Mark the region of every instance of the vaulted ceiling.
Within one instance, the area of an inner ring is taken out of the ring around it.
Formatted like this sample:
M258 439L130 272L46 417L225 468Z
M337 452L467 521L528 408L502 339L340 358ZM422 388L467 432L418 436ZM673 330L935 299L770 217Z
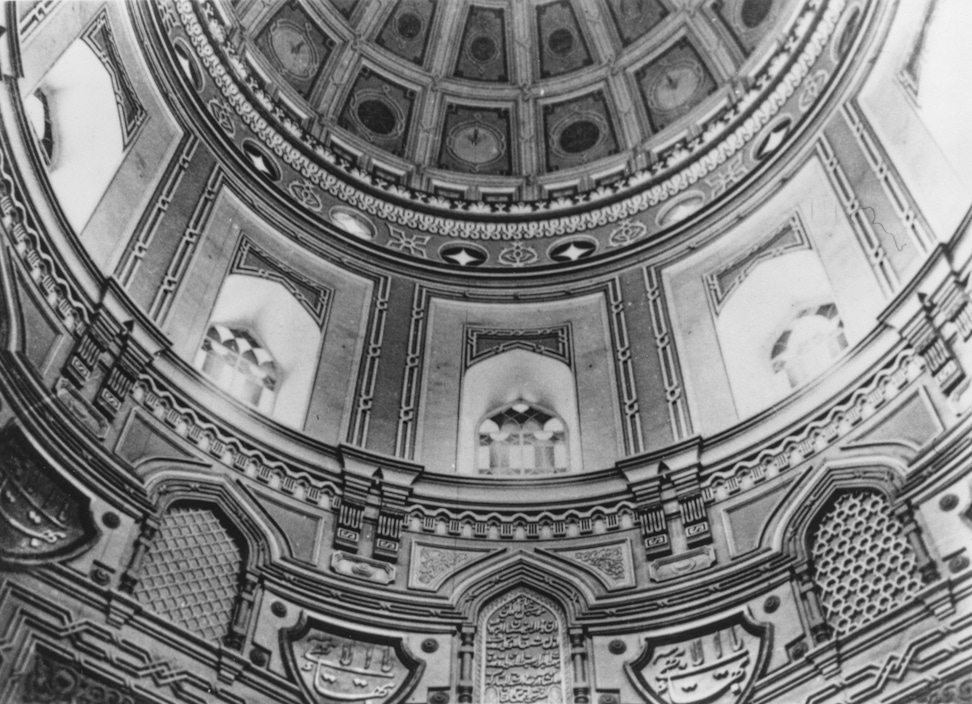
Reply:
M390 2L283 0L238 0L233 23L242 29L235 42L282 97L306 112L309 127L335 151L389 181L450 198L507 202L571 195L610 184L652 164L656 152L717 107L748 88L750 70L784 38L795 4L790 0L396 0Z

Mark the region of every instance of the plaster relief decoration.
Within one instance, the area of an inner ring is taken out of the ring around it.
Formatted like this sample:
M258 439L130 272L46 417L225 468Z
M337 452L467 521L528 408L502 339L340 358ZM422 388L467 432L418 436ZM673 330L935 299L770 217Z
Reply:
M718 314L731 295L758 265L762 262L790 252L811 249L810 241L798 215L794 214L774 231L749 249L717 269L706 274L705 279L706 286L712 308Z
M148 114L137 95L118 52L107 11L102 10L84 33L83 39L99 59L109 73L123 130L123 138L125 146L129 145L147 118Z
M566 628L560 608L551 600L522 588L517 588L497 599L484 609L480 618L477 651L477 701L487 704L514 702L525 704L559 704L573 702L567 658Z
M549 356L572 367L571 328L569 324L546 328L524 329L498 329L466 326L465 331L466 340L464 364L467 369L477 362L512 349L523 349L539 354Z
M294 629L281 631L281 646L291 678L298 680L306 701L316 704L359 702L366 704L397 704L405 700L417 683L424 669L424 662L412 657L400 638L352 632L312 618L304 618Z
M370 582L386 585L394 581L397 569L392 565L382 561L369 559L341 551L335 551L331 558L331 569L336 573Z
M31 564L70 557L82 551L94 537L95 531L88 509L89 501L66 482L37 454L19 429L9 429L0 434L0 565Z
M273 17L257 36L256 43L263 53L302 97L309 99L322 70L335 45L335 41L322 31L302 7L295 3L284 3Z
M412 542L408 584L409 588L425 591L436 591L450 577L456 572L498 551L486 549L452 549L439 546Z
M593 573L610 590L635 586L635 579L630 540L624 539L619 541L581 548L570 548L550 550L552 554L581 566Z
M709 567L715 563L715 554L713 548L708 545L685 552L652 561L649 565L649 576L654 581L664 581L684 576Z
M721 622L689 631L659 638L648 638L642 651L636 659L625 664L625 670L632 683L645 700L654 704L736 704L745 700L756 678L762 674L771 646L771 633L769 627L752 623L743 613Z

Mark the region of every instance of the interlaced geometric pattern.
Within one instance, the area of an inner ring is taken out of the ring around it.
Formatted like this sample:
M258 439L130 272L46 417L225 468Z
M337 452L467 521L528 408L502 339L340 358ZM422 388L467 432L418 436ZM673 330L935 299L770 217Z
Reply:
M814 580L819 589L827 620L839 636L845 634L910 601L921 587L916 574L916 559L904 536L901 524L893 515L889 503L879 494L868 491L842 495L818 525L811 550L814 563Z
M172 509L165 514L155 541L149 552L135 592L135 597L153 611L208 640L218 640L226 634L232 614L241 566L241 554L238 546L217 517L210 510L180 507Z

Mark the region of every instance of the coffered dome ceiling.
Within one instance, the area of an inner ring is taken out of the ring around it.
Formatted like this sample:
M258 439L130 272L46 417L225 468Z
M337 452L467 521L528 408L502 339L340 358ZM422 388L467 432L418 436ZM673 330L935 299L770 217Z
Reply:
M767 165L823 103L864 23L861 10L840 0L801 3L797 0L460 0L330 1L288 0L179 2L178 17L163 16L167 45L205 106L200 114L214 121L238 153L298 207L358 240L368 240L398 255L454 266L523 268L572 262L644 242L732 191Z

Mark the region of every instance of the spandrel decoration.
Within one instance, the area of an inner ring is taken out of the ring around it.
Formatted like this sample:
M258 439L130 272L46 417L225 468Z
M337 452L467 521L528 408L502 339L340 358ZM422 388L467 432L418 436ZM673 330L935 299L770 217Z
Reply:
M733 618L702 628L662 638L648 638L640 655L634 660L625 664L625 670L634 685L646 700L655 704L739 704L745 701L756 678L763 672L767 655L770 650L770 626L752 623L743 614Z
M424 669L424 662L412 657L400 638L390 638L350 632L315 619L305 619L296 628L282 633L283 650L287 655L290 675L298 680L307 701L316 704L356 703L361 704L397 704L403 701L414 688Z

